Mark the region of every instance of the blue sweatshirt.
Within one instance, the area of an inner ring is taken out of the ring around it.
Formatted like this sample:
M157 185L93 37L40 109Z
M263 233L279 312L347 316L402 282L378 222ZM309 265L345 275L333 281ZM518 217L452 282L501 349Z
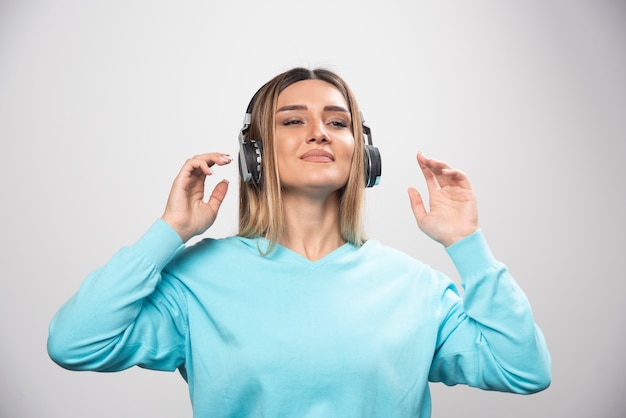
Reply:
M159 219L136 244L118 251L107 264L90 275L75 295L61 307L49 326L48 350L53 361L71 370L118 371L134 366L169 371L178 369L188 383L195 417L430 417L431 407L428 381L450 385L465 384L489 390L530 393L545 389L550 383L550 358L543 335L534 322L529 303L503 264L494 259L480 230L446 249L463 279L464 297L449 278L405 254L370 239L360 248L347 243L318 261L311 261L280 245L267 257L258 252L269 244L263 239L230 238L206 239L186 248L174 230Z

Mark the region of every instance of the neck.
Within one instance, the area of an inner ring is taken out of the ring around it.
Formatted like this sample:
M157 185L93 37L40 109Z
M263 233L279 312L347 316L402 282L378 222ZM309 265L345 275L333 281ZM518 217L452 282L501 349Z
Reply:
M285 223L279 242L282 245L312 261L318 260L343 245L345 241L341 235L339 225L339 200L337 194L333 193L322 200L318 200L300 196L283 196L284 218Z

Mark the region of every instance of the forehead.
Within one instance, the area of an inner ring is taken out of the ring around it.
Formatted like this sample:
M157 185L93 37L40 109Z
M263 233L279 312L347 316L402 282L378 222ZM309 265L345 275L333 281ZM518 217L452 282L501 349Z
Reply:
M290 85L279 94L277 102L277 108L287 105L304 105L311 106L315 104L320 104L321 106L336 105L348 108L346 100L340 91L336 87L329 83L321 80L303 80Z

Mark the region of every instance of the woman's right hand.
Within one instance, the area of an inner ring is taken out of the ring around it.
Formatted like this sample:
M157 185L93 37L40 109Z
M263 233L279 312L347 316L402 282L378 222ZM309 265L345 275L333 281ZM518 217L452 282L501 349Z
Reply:
M184 243L194 236L204 233L214 222L220 206L228 190L228 180L222 180L216 185L207 201L204 200L205 182L206 177L213 174L211 167L216 164L220 166L228 164L233 160L228 154L216 153L208 153L196 156L186 161L173 183L162 219L170 225L181 237Z

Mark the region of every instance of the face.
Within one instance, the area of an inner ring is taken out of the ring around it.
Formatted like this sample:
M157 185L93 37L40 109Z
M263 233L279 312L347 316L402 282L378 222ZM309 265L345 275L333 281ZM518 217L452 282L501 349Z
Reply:
M275 145L278 161L278 168L282 187L285 192L330 193L339 189L347 183L355 144L352 128L352 122L347 103L340 91L330 84L320 80L305 80L294 83L281 92L278 97L275 118Z

